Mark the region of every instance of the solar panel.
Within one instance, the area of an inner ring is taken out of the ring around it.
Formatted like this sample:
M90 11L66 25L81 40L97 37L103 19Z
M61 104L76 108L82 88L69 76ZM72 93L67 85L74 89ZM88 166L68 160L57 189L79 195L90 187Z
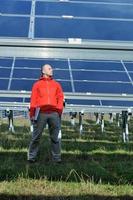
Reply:
M0 11L1 15L4 14L2 15L9 14L13 14L18 15L16 14L27 15L25 14L29 15L31 11L31 3L30 1L12 0L13 1L8 0L4 0L0 5Z
M69 1L65 2L61 1L55 1L51 2L45 1L41 1L37 0L36 2L17 0L9 1L11 0L5 0L0 6L0 37L22 38L43 39L60 39L75 38L79 38L87 40L108 40L133 41L133 34L132 36L133 28L132 24L133 22L132 1L107 1Z
M54 75L55 79L61 82L65 85L65 92L71 91L76 92L85 92L108 93L133 93L133 85L132 81L133 75L133 62L111 61L103 61L77 60L79 61L67 59L69 60L45 59L37 59L23 58L25 59L19 58L14 59L9 58L5 59L1 58L0 61L0 79L3 80L3 78L12 80L8 89L16 89L12 85L16 85L18 89L22 87L27 90L27 86L26 89L23 84L16 84L16 82L25 82L29 85L39 78L42 65L49 63L53 66L54 70ZM70 84L72 88L66 86L65 82Z
M125 1L119 0L107 0L109 1L105 0L93 0L93 2L93 3L96 2L97 3L98 2L102 4L104 3L109 4L107 3L111 4L109 3L114 4L112 3L119 4L130 4L131 3L132 5L132 0L123 0ZM82 2L83 4L83 2L87 3L92 2L92 1L86 0L68 0L71 2Z
M9 80L7 79L0 79L0 89L3 90L7 90L7 88Z
M111 100L109 101L101 100L103 101L95 100L74 100L68 99L66 102L69 104L76 105L74 104L80 105L84 105L93 106L91 107L96 106L109 106L107 107L114 106L128 107L132 107L133 106L133 102L131 101L132 102L126 101L115 101Z
M44 62L46 62L53 66L54 70L55 68L58 69L69 69L67 60L59 59L61 60L57 59L40 59L34 58L30 59L24 58L20 59L22 58L16 58L15 61L15 68L32 68L40 70L40 67L43 66Z
M40 71L43 64L49 63L53 66L54 72L54 78L59 82L60 82L63 88L64 92L89 93L106 93L127 94L133 94L133 84L132 80L133 74L133 62L129 61L128 62L120 61L113 61L79 60L74 60L66 59L68 60L52 59L41 59L35 58L37 59L25 58L0 58L0 89L5 90L31 91L33 83L40 77ZM133 103L129 102L129 104L125 101L109 101L89 100L67 100L68 104L73 104L73 103L77 104L79 103L83 105L106 105L110 106L119 105L125 105L133 106ZM16 101L20 102L19 97Z
M3 37L20 37L27 38L28 36L29 24L30 20L29 17L20 17L14 16L16 17L12 16L13 17L5 16L0 16L0 36Z
M1 66L6 68L8 67L11 67L12 66L13 58L0 58L0 68Z
M29 42L51 40L51 45L58 40L60 42L64 41L68 43L68 47L73 51L71 47L71 39L74 39L80 43L90 41L103 41L118 42L133 41L133 11L132 13L133 5L132 0L107 0L95 0L91 1L87 0L82 1L78 0L58 1L54 0L50 1L40 0L33 1L29 0L6 0L0 4L0 39L19 39L22 48L23 46L22 38L26 40L28 48ZM83 93L87 94L91 93L114 94L133 94L133 62L129 60L115 60L109 59L103 60L97 59L97 60L86 58L88 59L81 59L82 55L76 57L72 59L64 55L63 52L67 52L67 48L63 50L64 46L59 53L63 54L65 58L55 57L51 56L50 51L45 53L47 57L40 58L39 48L37 47L35 56L23 57L23 51L21 57L12 55L9 57L0 57L0 90L4 90L11 91L15 90L20 91L31 91L32 85L40 76L40 72L41 66L47 63L52 64L54 71L54 77L62 86L65 93L69 92L73 94L76 93ZM133 103L128 101L103 100L95 99L89 100L73 99L69 99L66 101L70 104L76 104L98 106L133 106ZM1 97L0 101L4 101L29 102L29 98L11 98ZM12 43L13 48L15 48L16 43ZM56 52L57 49L53 48L52 50ZM80 51L77 47L76 52ZM9 48L7 52L11 52ZM62 47L61 45L56 48Z
M86 4L80 1L80 3L70 2L60 2L62 3L56 2L37 2L36 7L36 15L61 16L65 15L69 16L78 17L84 18L82 17L94 17L115 18L126 18L124 19L133 18L132 7L128 5L121 5L117 6L117 4L112 4L110 7L110 4L100 4L93 2L86 1ZM127 14L124 10L129 9L129 11ZM96 11L97 8L97 13ZM124 6L124 9L123 8Z

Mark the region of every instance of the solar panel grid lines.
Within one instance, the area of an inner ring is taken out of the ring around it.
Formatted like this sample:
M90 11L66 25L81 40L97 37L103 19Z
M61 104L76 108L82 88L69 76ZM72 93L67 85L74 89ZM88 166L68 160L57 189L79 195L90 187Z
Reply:
M14 63L11 67L2 68L0 69L9 70L10 73L4 78L8 80L8 89L15 89L16 86L18 90L23 90L26 88L30 90L32 85L34 81L38 79L40 75L40 69L42 64L51 62L54 67L54 75L55 79L59 81L64 87L65 92L109 92L107 91L118 93L133 93L133 89L131 81L121 62L121 61L112 62L108 61L104 62L100 61L82 61L67 59L69 60L45 59L29 59L15 58ZM0 80L3 81L3 71L2 74L0 72ZM133 62L127 62L125 63L133 66ZM132 71L130 71L130 76L133 75ZM115 84L116 88L117 89L113 90ZM108 70L106 72L105 65ZM115 66L116 71L113 71ZM28 87L25 86L27 82ZM74 91L73 90L72 85L73 83ZM93 65L95 69L93 71ZM3 59L0 59L1 60L3 63ZM0 67L2 64L0 62ZM88 66L88 71L86 70ZM7 73L5 71L5 76ZM14 84L17 83L17 86ZM103 68L100 66L104 66ZM9 83L10 79L10 85ZM25 85L24 83L25 80Z
M68 57L68 63L70 75L71 84L72 88L72 92L75 92L75 88L74 83L72 70L71 65L70 59Z
M59 17L63 16L67 18L79 17L87 19L87 17L93 17L97 19L98 17L101 18L105 19L122 18L129 19L133 17L131 10L130 12L130 8L132 11L132 7L131 5L129 6L123 5L125 6L120 6L120 4L117 8L117 5L102 5L104 4L95 5L95 3L94 2L88 5L87 2L85 5L80 3L75 4L71 2L64 2L60 3L54 2L37 2L36 7L36 16L55 16ZM124 10L128 9L129 11L127 14ZM97 7L99 10L96 12ZM84 13L83 11L84 9Z
M74 23L73 21L74 19L69 20L69 21L68 23L67 19L63 19L63 21L60 19L57 19L56 22L59 30L60 28L60 27L58 27L63 23L67 23L65 24L67 28L65 29L64 33L60 33L62 34L62 36L60 35L61 38L66 37L78 37L78 36L84 39L88 38L87 37L87 35L82 37L82 35L80 35L80 31L79 30L75 31L78 32L79 35L76 35L74 36L74 34L68 33L66 32L70 29L71 31L70 25L71 27L73 22L74 24L75 22L75 27L78 27L75 20ZM91 21L92 19L97 20L95 19L99 20L103 20L103 19L108 21L109 20L118 20L120 21L119 19L115 18L110 18L112 17L108 18L104 17L105 18L96 18L96 16L93 17L95 18L91 17ZM41 27L41 23L46 23L47 23L47 22L44 18L44 22L42 18L35 19L37 20L37 24L39 24L39 22ZM50 6L49 10L47 8L47 11L50 16L49 17L48 22L47 26L46 26L47 28L49 23L49 27L50 25L52 23L50 18L51 18L51 15L49 13L50 8L52 7ZM67 15L65 12L66 16L73 16L71 12L71 11L75 10L70 8L70 4L69 7ZM56 11L58 15L59 15L58 12L63 12L63 9L53 9L55 10L53 11ZM41 7L44 12L43 6L41 6L41 5L45 3L41 1L40 6L39 13L40 11L41 13ZM84 22L85 24L84 20L82 26L84 27L86 26L90 27L86 24L85 26ZM41 30L41 34L40 37L43 37L43 30ZM87 12L83 12L89 14L88 10L89 6L87 9ZM38 31L36 33L38 38L39 34ZM57 7L60 5L62 6L63 4L59 4L57 5L56 3ZM82 29L82 32L85 32L85 27L83 31ZM50 31L46 36L47 38L47 35L50 35ZM101 39L105 39L104 35L103 38L99 38ZM64 10L67 11L66 6ZM123 19L120 20L125 20L126 20L124 17ZM65 4L66 4L65 7L67 4L65 1L64 5ZM77 13L77 11L79 9L75 9ZM79 5L81 11L81 4L80 6ZM60 15L64 14L65 13L61 13ZM84 18L85 21L85 19L89 20L86 18ZM63 27L61 27L61 28L62 31ZM93 39L97 39L95 38L90 38ZM102 13L104 13L103 11L102 9ZM59 16L57 16L56 18L58 17L59 18ZM132 19L128 19L131 20L132 22ZM49 37L53 38L52 36ZM92 13L95 14L95 12ZM60 24L59 26L58 24L58 23ZM39 28L36 29L39 30ZM88 31L91 32L91 31L92 30ZM92 31L93 33L95 32L93 31ZM80 18L79 16L78 19ZM55 24L55 19L54 22ZM89 23L90 25L90 20ZM95 24L97 23L96 21ZM66 35L64 34L67 33ZM52 2L51 4L53 4ZM38 3L37 5L39 5ZM91 8L90 10L92 10ZM46 17L48 18L48 16ZM83 15L82 18L83 19ZM69 22L69 26L68 24ZM52 30L51 32L53 32ZM91 37L93 37L92 35ZM102 8L103 10L103 7ZM52 13L53 15L53 12ZM93 24L92 25L93 27ZM59 22L58 21L59 20Z
M125 1L124 2L120 1L114 2L116 1L105 2L107 1L84 1L84 3L81 1L40 1L36 0L30 1L24 1L12 0L14 1L5 0L3 4L0 5L0 22L0 37L24 38L39 39L47 39L58 38L62 39L71 38L75 38L103 40L125 40L129 41L133 40L133 36L131 35L132 29L133 15L131 2ZM74 30L70 27L74 27L75 31L71 31ZM68 18L69 16L73 16L72 18ZM111 29L111 33L107 31ZM80 28L78 25L80 22ZM62 16L66 16L65 18ZM99 32L99 34L96 33Z
M12 78L13 78L14 67L15 63L15 58L13 58L13 60L11 68L11 72L10 73L8 86L7 90L10 90Z
M7 14L24 15L30 15L31 3L30 1L25 1L15 0L9 1L11 0L4 0L0 5L0 13L2 14L9 15Z
M34 30L35 24L34 26L35 20L35 9L36 1L34 0L32 0L31 10L30 19L30 24L29 29L28 38L33 39L34 39Z
M14 38L31 40L49 40L54 41L58 40L67 41L72 38L73 40L80 39L80 42L89 40L102 41L133 41L133 37L132 33L133 29L132 22L133 24L133 2L130 0L108 0L108 2L104 0L85 1L77 0L60 1L54 0L11 0L5 0L3 4L0 4L0 38ZM39 59L38 51L35 58L20 58L16 56L11 58L0 58L0 89L5 90L24 90L31 91L32 85L40 76L40 68L44 63L48 63L52 65L54 69L54 78L60 82L65 92L77 93L81 92L90 93L96 93L133 94L133 62L121 60L113 60L115 61L107 60L106 61L100 60L83 60L67 58L65 59L56 59L49 56L49 59ZM124 102L123 103L105 101L101 100L93 101L89 100L85 102L82 101L83 104L104 106L105 105L124 105L132 106L132 104ZM26 101L26 99L22 99L22 101Z
M121 61L122 65L126 72L128 77L131 82L132 86L133 85L133 81L125 65L123 61Z
M102 3L113 4L111 3L116 4L132 4L133 3L132 0L122 0L124 1L120 0L107 0L109 1L105 0L92 0L94 1L88 0L67 0L69 2L73 2L88 3L97 3L95 4L99 3L98 4ZM44 0L36 0L39 1L46 1ZM61 0L64 1L65 1L65 0ZM45 0L47 1L49 0Z
M0 36L3 37L26 37L27 39L28 34L29 22L30 14L31 2L25 1L12 1L6 0L1 4L0 5L0 14L1 12L0 19Z
M35 1L44 2L57 2L64 3L62 2L73 3L88 4L106 4L113 5L111 4L120 5L131 5L133 4L132 0L127 0L129 1L123 0L125 1L120 0L114 1L116 0L109 0L111 1L103 0L93 0L95 1L87 0L37 0Z

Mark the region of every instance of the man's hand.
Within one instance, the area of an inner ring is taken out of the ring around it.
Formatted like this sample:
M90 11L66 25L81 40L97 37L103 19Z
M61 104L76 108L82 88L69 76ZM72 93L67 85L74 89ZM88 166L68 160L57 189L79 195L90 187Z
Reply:
M32 124L35 122L35 117L33 115L30 119Z

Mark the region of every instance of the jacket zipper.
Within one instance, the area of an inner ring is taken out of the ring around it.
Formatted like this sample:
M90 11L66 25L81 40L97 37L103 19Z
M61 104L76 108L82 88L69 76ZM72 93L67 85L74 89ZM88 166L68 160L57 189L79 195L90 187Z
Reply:
M49 84L47 80L46 81L47 85L47 89L48 99L48 104L50 104L50 100L49 93Z

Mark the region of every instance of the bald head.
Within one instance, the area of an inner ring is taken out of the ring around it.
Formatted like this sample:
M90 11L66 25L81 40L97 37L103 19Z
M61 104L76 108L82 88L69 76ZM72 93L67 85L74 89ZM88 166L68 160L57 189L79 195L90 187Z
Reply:
M42 72L44 76L44 77L48 77L53 76L53 70L51 65L47 64L45 64L42 68Z

